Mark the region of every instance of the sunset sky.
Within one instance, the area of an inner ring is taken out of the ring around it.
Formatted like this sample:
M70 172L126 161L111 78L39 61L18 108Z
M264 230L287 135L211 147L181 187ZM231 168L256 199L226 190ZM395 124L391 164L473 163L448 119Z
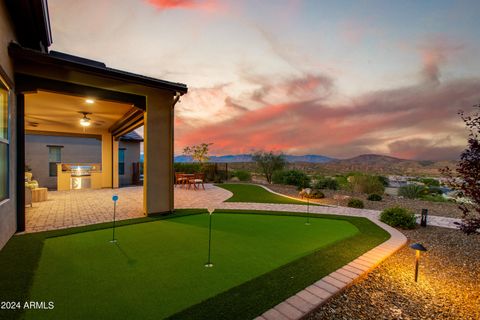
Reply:
M276 150L291 154L318 154L342 158L368 153L376 153L414 159L454 159L466 145L466 132L456 112L460 109L470 111L472 105L480 103L480 1L341 1L273 0L267 1L170 0L48 0L54 41L51 49L105 62L107 66L189 85L189 92L176 107L176 154L180 153L184 146L213 141L212 155L249 153L253 150Z

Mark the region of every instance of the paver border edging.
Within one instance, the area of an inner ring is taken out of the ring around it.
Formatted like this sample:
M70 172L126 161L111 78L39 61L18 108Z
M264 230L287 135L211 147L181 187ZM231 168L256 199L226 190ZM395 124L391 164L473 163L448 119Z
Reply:
M266 311L255 319L258 320L290 320L303 319L334 296L338 295L347 288L363 278L383 261L404 246L407 242L407 238L399 231L375 219L366 217L371 221L379 226L391 235L390 239L363 254L341 268L333 272L272 308Z

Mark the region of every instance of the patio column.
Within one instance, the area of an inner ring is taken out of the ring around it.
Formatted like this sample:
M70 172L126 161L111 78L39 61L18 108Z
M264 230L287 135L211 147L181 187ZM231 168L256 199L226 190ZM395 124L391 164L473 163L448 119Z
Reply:
M172 110L173 97L172 93L157 92L147 95L147 109L144 115L144 210L146 214L161 213L168 213L173 211L173 117L173 108Z
M103 133L102 136L102 188L118 188L119 179L118 174L118 148L119 144L118 141L115 141L110 133Z

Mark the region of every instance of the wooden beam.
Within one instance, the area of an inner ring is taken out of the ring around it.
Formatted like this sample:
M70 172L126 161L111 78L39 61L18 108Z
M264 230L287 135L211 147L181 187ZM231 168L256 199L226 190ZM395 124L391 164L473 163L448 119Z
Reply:
M116 122L109 128L109 132L115 137L117 138L143 125L144 111L134 108L133 108L128 112L120 119Z
M73 137L86 138L94 138L98 140L99 140L103 139L101 135L93 134L73 133L60 132L56 131L27 130L25 131L27 135L36 135L57 136Z

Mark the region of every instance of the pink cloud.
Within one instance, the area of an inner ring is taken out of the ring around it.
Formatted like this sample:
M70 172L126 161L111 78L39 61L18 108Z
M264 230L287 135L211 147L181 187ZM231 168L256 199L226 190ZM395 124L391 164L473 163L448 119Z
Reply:
M249 152L256 149L270 149L298 153L319 153L339 157L348 157L361 153L374 152L380 148L389 149L392 154L407 158L452 158L464 146L455 141L448 145L420 142L411 139L416 135L432 135L440 139L448 135L462 138L466 134L456 113L460 109L467 109L480 99L480 79L450 81L433 87L427 84L375 92L358 97L350 104L334 104L319 100L307 100L296 102L273 104L251 111L247 111L231 119L189 130L181 130L176 142L178 146L190 145L202 142L213 142L212 150L214 154L238 153ZM310 81L294 81L302 87L310 87ZM395 132L405 132L395 137ZM289 87L284 85L286 93Z
M218 9L218 5L217 1L211 0L147 0L147 2L158 9L202 9L206 10L211 11Z
M438 35L433 37L428 38L424 44L420 48L423 66L421 72L425 80L432 83L439 83L441 74L440 69L441 65L447 62L448 58L457 52L463 49L463 45L454 42L442 36Z

